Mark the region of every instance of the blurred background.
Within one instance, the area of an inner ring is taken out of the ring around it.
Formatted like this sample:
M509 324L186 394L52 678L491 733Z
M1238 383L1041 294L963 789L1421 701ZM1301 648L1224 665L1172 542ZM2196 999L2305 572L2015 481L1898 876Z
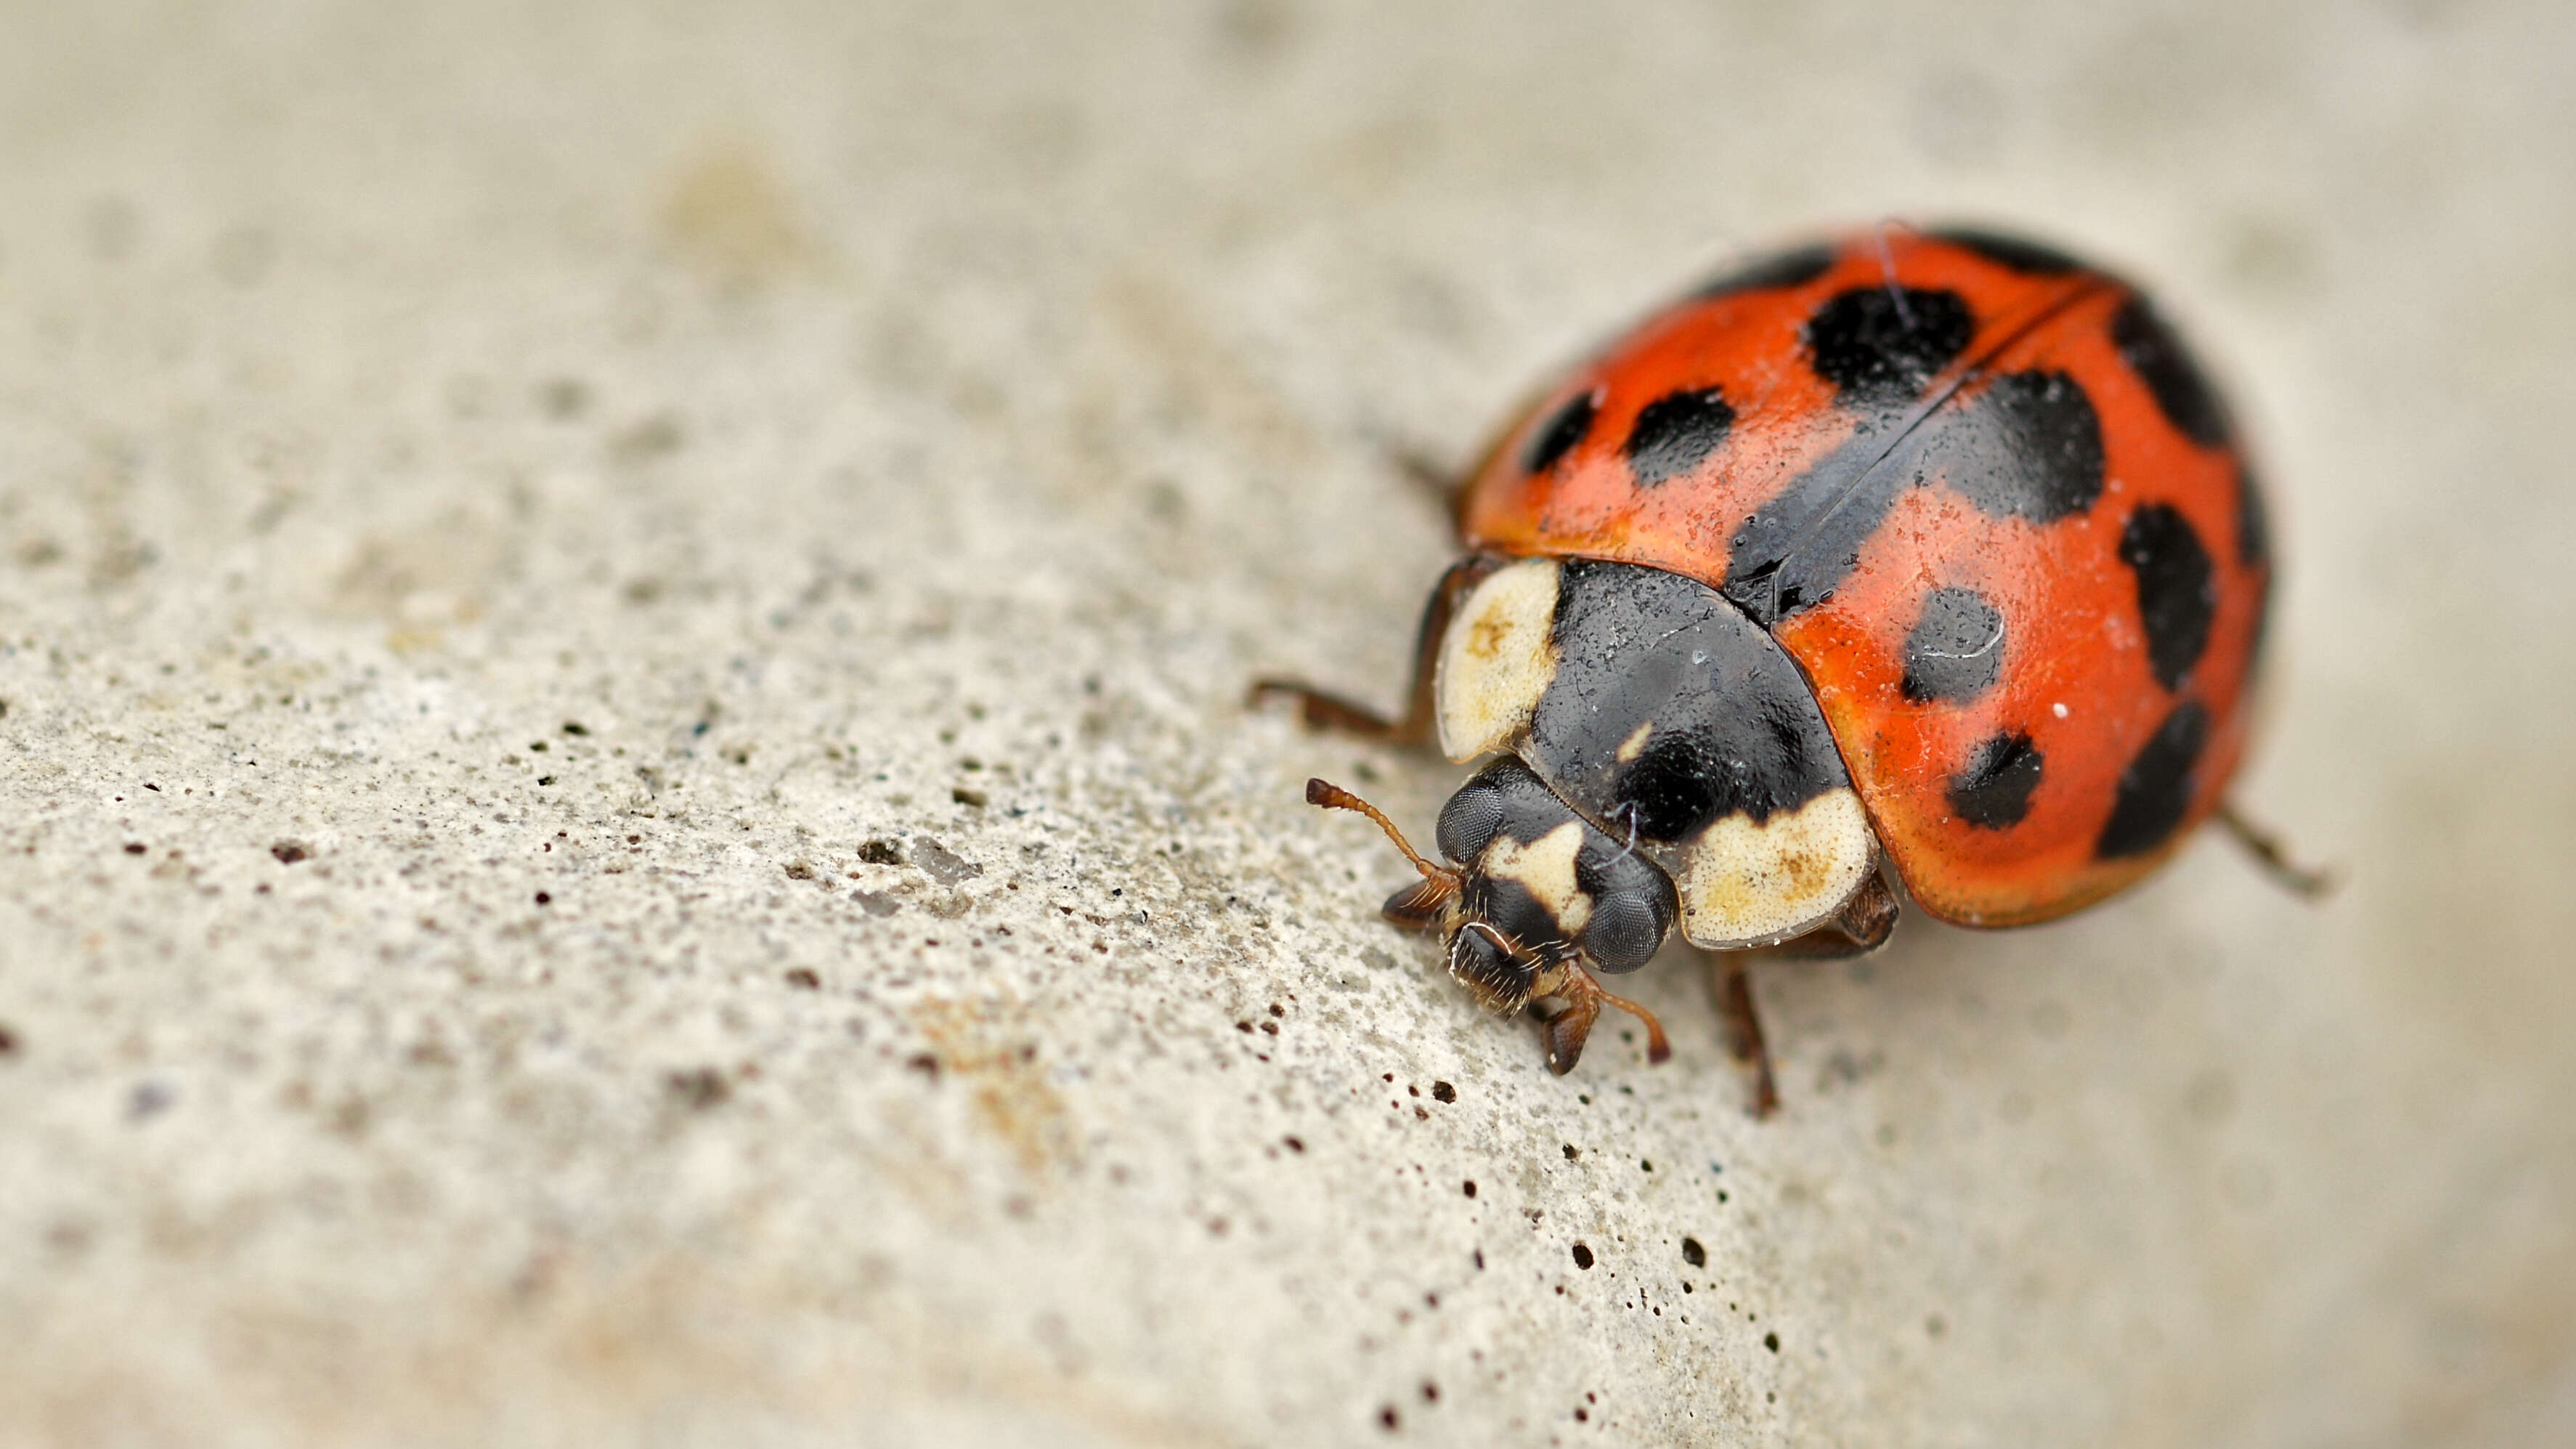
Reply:
M1665 1442L2530 1445L2576 1436L2576 890L2576 589L2562 419L2576 414L2576 30L2547 2L2154 5L1360 4L273 4L0 6L0 1210L0 1438L33 1444ZM1687 952L1639 979L1678 1047L1663 1069L1606 1040L1563 1082L1372 916L1400 861L1296 792L1324 772L1424 826L1456 772L1240 710L1244 681L1277 670L1391 701L1447 528L1395 453L1465 462L1550 369L1747 248L1881 217L1981 220L2049 236L2149 282L2228 384L2266 462L2282 545L2268 729L2239 794L2349 883L2310 909L2206 841L2136 894L2058 926L1988 937L1910 921L1879 957L1761 977L1788 1110L1755 1125Z

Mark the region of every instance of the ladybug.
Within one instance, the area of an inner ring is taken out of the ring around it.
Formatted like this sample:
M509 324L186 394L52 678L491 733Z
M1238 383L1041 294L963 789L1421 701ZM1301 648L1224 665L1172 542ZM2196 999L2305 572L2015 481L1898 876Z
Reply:
M1409 707L1395 720L1299 684L1265 679L1253 694L1298 699L1305 722L1487 762L1443 807L1429 861L1374 807L1319 779L1307 799L1374 818L1422 875L1383 908L1396 925L1440 932L1450 973L1492 1009L1538 1014L1551 1070L1570 1071L1605 1004L1637 1015L1658 1063L1670 1054L1660 1023L1598 980L1642 967L1675 931L1717 953L1859 954L1889 938L1904 894L1932 917L1973 928L2042 923L2101 900L2150 874L2204 819L2218 818L2293 886L2321 887L2223 803L2246 738L2273 570L2264 501L2227 406L2149 298L2122 279L2047 245L1984 230L1878 228L1760 258L1656 313L1556 382L1495 444L1454 499L1465 555L1437 584L1422 622ZM1757 1065L1756 1112L1778 1100L1740 954L1725 954L1724 998L1739 1052Z

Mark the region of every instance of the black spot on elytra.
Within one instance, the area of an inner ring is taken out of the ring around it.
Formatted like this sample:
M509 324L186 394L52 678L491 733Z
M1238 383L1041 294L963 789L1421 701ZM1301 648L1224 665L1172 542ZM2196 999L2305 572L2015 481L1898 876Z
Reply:
M1572 1246L1571 1255L1578 1268L1587 1271L1593 1267L1595 1260L1594 1255L1586 1244L1578 1242Z
M1990 517L2018 516L2045 523L2083 511L2101 495L2105 475L2105 453L2099 418L2086 391L2072 376L2058 371L2026 371L2001 375L1955 410L1936 414L1923 431L1914 471L1917 480L1938 477Z
M1532 473L1546 472L1582 441L1589 431L1598 408L1599 388L1594 388L1569 399L1533 435L1524 458L1525 469Z
M1836 255L1830 246L1821 244L1797 248L1751 261L1712 280L1694 295L1704 301L1751 291L1797 286L1814 280L1831 267Z
M2239 461L2236 476L2235 552L2238 563L2249 568L2261 567L2269 563L2270 547L2268 516L2260 483L2249 466Z
M1692 1267L1703 1267L1706 1263L1706 1253L1702 1244L1693 1237L1686 1237L1682 1241L1681 1249L1684 1260Z
M2217 604L2213 563L2196 530L2180 512L2167 504L2144 504L2131 514L2119 544L2119 557L2134 573L2151 670L2168 691L2180 690L2205 649Z
M1917 702L1970 700L1994 683L2000 674L2005 628L2001 613L1979 593L1962 587L1931 590L1906 641L1902 690L1907 698Z
M1849 399L1883 403L1910 398L1966 348L1974 336L1975 321L1967 302L1954 291L1870 286L1840 292L1820 307L1805 324L1805 339L1816 371Z
M2147 387L2170 424L2204 447L2224 444L2233 432L2226 410L2203 373L2174 332L2143 297L2132 297L2113 318L2110 335L2126 362Z
M1935 229L1926 233L1929 237L1967 249L1988 260L2017 271L2037 275L2053 275L2082 269L2083 262L2056 247L2023 238L1970 226L1955 226Z
M2030 797L2043 775L2044 757L2025 733L1998 733L1977 748L1964 769L1947 783L1947 800L1954 814L1977 828L2001 830L2019 823L2028 813Z
M2183 818L2192 797L2192 772L2206 743L2209 722L2205 708L2196 701L2185 701L2175 708L2124 771L2119 781L2114 808L2096 844L2095 854L2104 859L2148 853L2163 844Z
M1647 404L1639 413L1623 448L1637 484L1652 487L1697 469L1725 440L1737 413L1716 388L1674 391Z

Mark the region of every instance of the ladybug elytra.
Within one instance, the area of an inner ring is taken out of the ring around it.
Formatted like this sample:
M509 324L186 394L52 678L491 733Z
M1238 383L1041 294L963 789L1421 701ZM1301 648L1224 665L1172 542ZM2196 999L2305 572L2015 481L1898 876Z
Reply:
M1966 926L2011 926L2061 917L2141 879L2214 814L2293 883L2314 887L2222 804L2245 740L2272 572L2263 501L2226 406L2143 293L2048 246L1983 231L1880 229L1763 258L1655 315L1574 370L1504 434L1456 498L1465 556L1445 574L1425 611L1409 708L1394 721L1296 684L1256 686L1301 700L1306 721L1487 762L1438 815L1438 863L1418 856L1384 816L1334 785L1310 781L1310 802L1369 813L1423 875L1385 904L1390 921L1442 933L1451 974L1498 1011L1540 1008L1551 1069L1570 1070L1604 1004L1634 1012L1648 1027L1650 1060L1668 1055L1660 1025L1597 980L1641 967L1673 932L1713 952L1860 953L1887 940L1901 908L1887 873L1931 916ZM1776 1101L1740 956L1728 955L1727 996L1741 1046L1761 1063L1757 1111Z

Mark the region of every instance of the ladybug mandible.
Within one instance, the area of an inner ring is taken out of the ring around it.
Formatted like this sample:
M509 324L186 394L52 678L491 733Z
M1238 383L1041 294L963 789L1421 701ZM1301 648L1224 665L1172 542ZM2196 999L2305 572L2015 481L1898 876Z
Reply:
M2006 927L2058 918L2135 883L2213 814L2297 889L2321 887L2222 803L2249 731L2249 681L2261 649L2271 570L2263 501L2225 405L2150 301L2128 283L2050 247L1986 231L1881 228L1760 259L1658 313L1563 378L1498 441L1455 500L1466 555L1438 583L1423 619L1409 706L1396 721L1282 680L1254 688L1299 699L1306 722L1489 762L1439 812L1436 862L1418 856L1384 815L1337 786L1311 780L1309 802L1367 813L1413 861L1423 878L1385 903L1391 922L1443 934L1449 971L1492 1009L1539 1008L1550 1068L1569 1071L1605 1003L1644 1022L1652 1062L1670 1055L1659 1023L1596 979L1640 968L1674 930L1708 951L1852 955L1883 943L1900 913L1884 864L1925 912L1961 926ZM1726 1000L1740 1052L1758 1063L1757 1113L1777 1102L1741 955L1726 955Z

